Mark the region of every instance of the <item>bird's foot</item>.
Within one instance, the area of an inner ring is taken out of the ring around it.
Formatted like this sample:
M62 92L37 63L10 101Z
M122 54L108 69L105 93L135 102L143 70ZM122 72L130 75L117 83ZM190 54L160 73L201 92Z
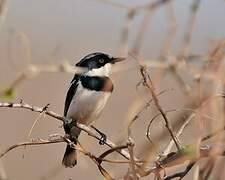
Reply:
M100 145L104 145L106 143L107 137L107 136L95 127L92 125L91 124L91 128L92 128L98 133L99 133L101 137L100 138L99 143Z
M100 145L104 145L106 143L107 137L104 133L99 134L101 135L101 137L99 143Z

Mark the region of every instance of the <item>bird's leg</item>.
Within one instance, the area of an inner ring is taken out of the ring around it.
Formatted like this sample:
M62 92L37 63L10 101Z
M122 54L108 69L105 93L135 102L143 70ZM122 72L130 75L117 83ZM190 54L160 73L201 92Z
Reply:
M91 128L92 128L98 133L101 135L101 139L100 137L99 143L100 145L104 145L106 142L107 136L95 127L92 125L91 124Z
M69 139L77 139L77 135L75 136L73 135L72 130L73 129L76 127L77 123L77 121L71 118L67 118L64 122L64 127L66 134L66 135L70 137Z
M65 116L65 120L63 122L64 127L68 127L70 123L71 124L73 121L73 119L71 118L66 118Z
M66 118L63 124L66 131L66 132L70 132L69 131L72 127L76 126L77 123L76 120L71 119L73 118Z

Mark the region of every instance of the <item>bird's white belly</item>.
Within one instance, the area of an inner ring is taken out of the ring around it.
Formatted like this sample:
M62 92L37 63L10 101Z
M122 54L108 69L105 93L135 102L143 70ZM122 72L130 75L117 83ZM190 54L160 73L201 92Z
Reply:
M111 92L94 91L83 88L81 84L79 84L75 95L71 102L70 106L68 110L67 117L72 118L76 120L81 123L88 124L89 124L94 120L98 118L104 107L107 101L111 94Z

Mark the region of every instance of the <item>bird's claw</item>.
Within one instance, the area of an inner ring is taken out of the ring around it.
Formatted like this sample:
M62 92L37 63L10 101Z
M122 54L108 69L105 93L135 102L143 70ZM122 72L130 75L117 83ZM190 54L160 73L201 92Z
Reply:
M106 142L107 137L104 133L100 133L101 137L99 143L100 145L104 145Z
M100 137L99 143L100 145L104 145L106 143L107 137L107 136L95 127L92 125L91 126L96 132L100 134L101 138Z

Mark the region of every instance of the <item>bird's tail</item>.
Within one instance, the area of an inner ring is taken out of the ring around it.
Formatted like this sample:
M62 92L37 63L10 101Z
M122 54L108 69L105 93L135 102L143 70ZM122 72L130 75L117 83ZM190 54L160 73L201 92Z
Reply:
M76 149L73 148L68 145L67 145L65 153L63 158L62 163L65 167L70 167L70 168L74 167L77 163L77 154Z

